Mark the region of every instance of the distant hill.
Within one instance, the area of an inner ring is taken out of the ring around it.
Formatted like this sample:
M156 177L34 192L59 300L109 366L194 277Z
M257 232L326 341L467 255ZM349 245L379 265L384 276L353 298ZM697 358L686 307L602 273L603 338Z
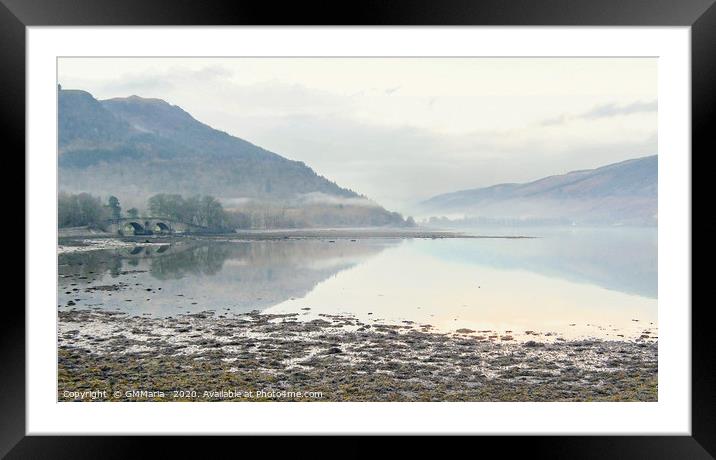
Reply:
M492 219L557 220L582 224L637 225L653 225L657 223L658 160L656 155L624 161L590 170L576 171L544 178L524 184L508 183L438 195L420 203L420 209L427 214L439 215L462 214L466 216Z
M275 203L298 203L309 201L314 205L322 200L334 207L344 204L371 208L369 225L402 224L404 219L395 213L391 213L353 191L342 187L315 172L303 162L291 160L201 123L181 108L159 99L150 99L134 96L99 101L86 91L58 89L59 189L71 192L87 192L106 196L111 193L136 206L145 201L148 196L158 193L173 193L185 195L202 194L212 195L227 203L239 203L253 200Z

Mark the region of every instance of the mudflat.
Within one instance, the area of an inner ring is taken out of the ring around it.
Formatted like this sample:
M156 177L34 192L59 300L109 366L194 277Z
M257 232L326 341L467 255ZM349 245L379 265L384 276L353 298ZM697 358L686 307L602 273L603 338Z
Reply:
M92 401L506 401L657 401L657 339L646 334L633 340L616 341L554 339L535 334L534 340L516 341L510 336L489 331L462 330L454 333L434 333L430 324L368 324L346 315L325 315L309 321L298 320L299 314L271 315L256 311L240 314L209 311L159 319L97 309L59 311L58 394L59 401L85 400L82 395L94 391L101 396Z

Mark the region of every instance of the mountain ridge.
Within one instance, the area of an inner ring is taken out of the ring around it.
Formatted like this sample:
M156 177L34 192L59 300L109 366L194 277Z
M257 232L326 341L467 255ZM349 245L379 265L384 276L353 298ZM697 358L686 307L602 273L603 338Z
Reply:
M172 168L167 160L202 160L206 162L220 159L231 163L220 165L224 168L243 169L241 178L247 187L225 180L221 184L238 197L263 198L275 195L286 198L293 194L318 192L350 198L361 197L356 192L339 186L318 174L302 162L291 160L200 122L180 107L159 99L147 99L135 95L125 98L115 98L99 101L86 91L59 89L59 167L70 176L79 169L90 169L86 175L107 176L107 163L145 160L150 168ZM292 190L281 190L273 194L274 184L258 187L256 176L266 176L269 183L277 170L293 177ZM76 185L91 190L96 188L83 179L74 184L68 179L64 185L74 189ZM176 192L180 187L150 187L152 192ZM203 191L207 184L200 183L185 187L185 191ZM220 192L219 187L210 184L206 193ZM221 183L225 171L216 170ZM302 179L304 183L296 183L296 179Z
M323 222L381 225L405 225L401 214L388 211L369 199L318 174L303 162L289 159L201 122L184 109L161 99L133 96L98 100L87 91L62 88L58 85L58 161L60 190L72 193L85 192L104 196L114 195L130 206L143 207L149 196L160 193L187 195L212 195L237 210L247 207L241 203L254 202L253 213L262 208L282 213L281 209L313 206L313 213L319 213ZM348 207L354 211L350 217Z
M591 169L583 169L545 177L524 183L503 183L481 188L468 189L437 195L421 202L418 207L424 212L462 213L466 216L476 217L523 219L567 219L575 222L619 224L630 223L654 225L657 219L658 158L655 154L614 163Z

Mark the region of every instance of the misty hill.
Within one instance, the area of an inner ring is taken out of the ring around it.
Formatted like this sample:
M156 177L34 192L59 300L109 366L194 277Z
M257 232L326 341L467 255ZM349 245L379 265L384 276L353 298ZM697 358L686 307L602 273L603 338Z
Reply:
M438 195L423 202L419 205L425 213L440 214L462 214L469 217L500 219L551 220L589 224L655 225L657 221L658 156L650 156L625 161L589 170L576 171L544 178L532 182L520 184L510 183Z
M271 203L320 203L337 208L342 206L370 208L371 225L404 223L401 217L382 208L351 190L343 188L316 173L303 162L291 160L201 123L181 108L159 99L151 99L135 96L98 101L88 91L59 89L58 105L60 189L69 192L87 192L102 195L116 195L125 203L139 206L151 195L158 193L173 193L185 195L203 194L216 196L228 205L254 200Z

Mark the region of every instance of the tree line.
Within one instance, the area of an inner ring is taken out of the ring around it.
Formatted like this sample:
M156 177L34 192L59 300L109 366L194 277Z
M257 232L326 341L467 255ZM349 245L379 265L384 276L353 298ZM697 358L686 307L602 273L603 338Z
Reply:
M110 207L109 203L103 204L100 198L86 193L72 194L61 192L58 197L58 227L70 227L87 226L97 228L101 227L106 220L112 217L113 211Z
M205 227L212 229L227 229L230 227L229 222L229 217L218 200L211 196L207 195L197 195L186 198L177 194L158 194L149 198L148 203L148 207L149 211L153 217L162 217L189 224Z
M206 228L215 231L232 231L236 229L261 229L286 228L386 226L409 227L416 226L413 217L404 218L398 212L390 212L380 207L321 203L317 204L290 205L285 202L271 201L254 201L245 203L236 208L225 210L217 199L208 195L198 195L187 197L177 194L160 193L148 198L144 217L162 218ZM61 192L58 198L58 227L74 227L87 226L101 229L110 219L136 218L141 215L136 207L124 211L117 196L109 196L105 203L98 197L86 193L72 194Z
M413 218L403 219L402 215L396 212L390 212L376 206L370 206L335 204L322 203L294 205L275 201L253 201L236 208L228 210L227 214L233 227L237 229L313 228L328 227L363 227L372 226L379 227L383 226L406 227L415 225Z
M186 198L175 194L158 194L149 198L147 202L147 208L152 217L159 217L216 230L230 229L230 220L219 201L213 197L197 195ZM62 228L87 226L93 228L103 228L107 221L124 217L135 218L139 216L139 210L135 208L130 208L123 213L119 199L115 196L110 196L105 204L100 197L85 193L74 194L61 192L58 197L58 226Z

